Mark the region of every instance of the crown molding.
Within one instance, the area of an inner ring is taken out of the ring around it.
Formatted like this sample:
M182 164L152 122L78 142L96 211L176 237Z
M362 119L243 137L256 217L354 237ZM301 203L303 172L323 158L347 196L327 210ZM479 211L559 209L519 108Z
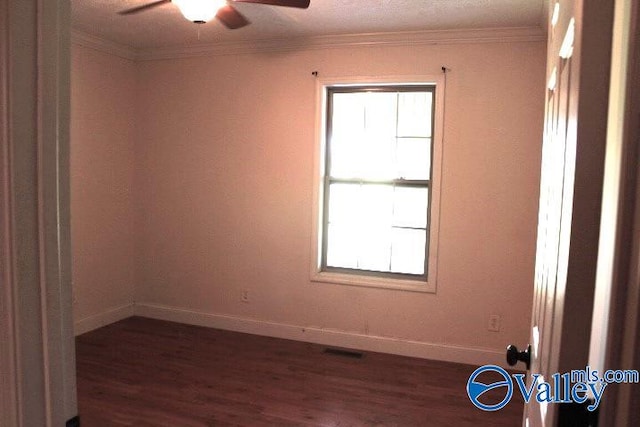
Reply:
M135 61L138 56L138 51L134 48L108 40L77 30L71 30L71 42L74 44L117 56L125 59Z
M301 51L336 48L393 46L414 46L421 45L487 43L541 42L547 40L544 31L538 27L506 28L454 30L437 30L402 32L335 35L244 41L229 42L161 48L137 49L107 40L76 30L72 30L72 42L76 44L108 53L130 60L145 61L214 56L246 54L281 51Z
M540 27L523 27L519 28L501 28L489 29L421 31L335 35L305 37L235 42L222 42L214 44L176 47L147 49L139 51L136 59L144 61L209 56L244 54L279 51L300 51L335 48L388 46L386 47L438 44L501 43L510 42L541 42L547 40L544 33Z

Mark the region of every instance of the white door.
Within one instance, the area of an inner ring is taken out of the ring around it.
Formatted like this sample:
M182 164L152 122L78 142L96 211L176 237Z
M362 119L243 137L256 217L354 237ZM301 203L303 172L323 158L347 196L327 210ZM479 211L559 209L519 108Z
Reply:
M558 9L549 26L546 109L542 161L534 294L530 341L531 348L529 386L533 374L539 374L538 383L550 382L552 374L585 369L588 362L590 330L594 291L606 132L608 81L613 1L576 1L551 2L551 14ZM524 426L556 426L564 404L539 402L533 397L524 409Z

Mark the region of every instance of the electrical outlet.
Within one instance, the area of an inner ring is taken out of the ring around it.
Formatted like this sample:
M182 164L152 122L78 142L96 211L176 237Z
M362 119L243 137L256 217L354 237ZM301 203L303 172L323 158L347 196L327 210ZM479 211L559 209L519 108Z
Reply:
M242 302L247 303L250 301L249 295L249 291L248 290L244 290L242 291L241 300Z
M489 316L488 325L488 330L492 332L499 332L501 328L501 317L498 315L493 314Z

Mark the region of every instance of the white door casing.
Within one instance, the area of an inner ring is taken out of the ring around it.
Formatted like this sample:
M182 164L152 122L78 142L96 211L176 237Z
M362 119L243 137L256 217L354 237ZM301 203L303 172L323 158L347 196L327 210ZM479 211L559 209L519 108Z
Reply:
M0 306L0 390L1 394L0 425L13 427L60 426L77 414L75 382L75 366L71 303L69 217L69 116L70 6L68 0L0 0L0 117L1 130L0 153L2 180L0 191L0 281L2 302Z
M640 140L640 0L616 0L612 48L611 81L609 99L609 120L605 166L601 228L589 365L601 371L608 369L638 369L640 362L640 174L639 168ZM640 425L640 399L637 384L616 384L608 389L600 406L599 425L626 426Z

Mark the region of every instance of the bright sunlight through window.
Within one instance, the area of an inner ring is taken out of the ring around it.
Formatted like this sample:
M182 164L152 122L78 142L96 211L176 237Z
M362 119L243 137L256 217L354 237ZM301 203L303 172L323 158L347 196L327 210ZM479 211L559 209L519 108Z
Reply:
M327 88L326 127L321 270L413 279L426 278L428 266L433 139L435 86L348 86Z

